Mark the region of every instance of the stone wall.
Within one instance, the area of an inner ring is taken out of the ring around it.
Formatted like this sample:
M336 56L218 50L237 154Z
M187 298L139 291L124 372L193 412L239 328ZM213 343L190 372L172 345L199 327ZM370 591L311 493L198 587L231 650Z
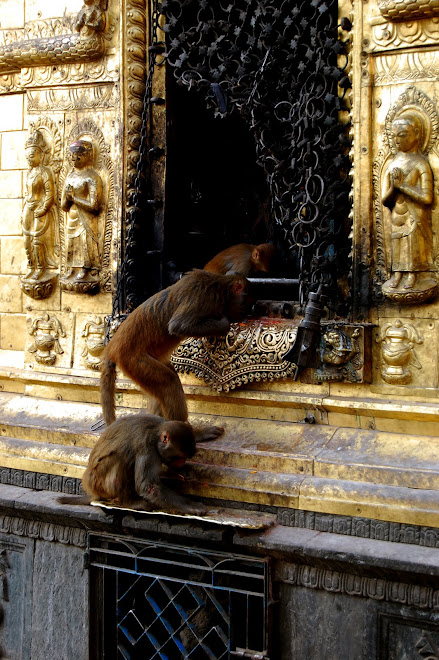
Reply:
M361 660L397 660L439 657L439 560L436 548L321 532L311 529L278 526L251 530L163 515L108 511L104 512L95 507L59 505L56 493L0 485L0 603L3 617L0 626L0 656L13 660L38 660L49 657L77 660L102 657L103 631L116 640L116 593L113 580L104 595L95 553L97 547L111 551L112 544L125 544L127 554L145 557L148 546L162 562L170 547L191 553L223 553L232 557L269 560L266 609L270 643L268 653L256 657L285 660L298 656L308 660L338 660L342 658ZM135 655L142 624L147 620L147 605L133 600L132 608L139 621L132 630L137 634L119 637L131 653ZM147 570L141 560L137 565L116 555L107 564L130 572L129 583L133 581L132 569L140 575ZM199 563L193 559L183 563L179 572L167 567L173 578L183 583L194 578L188 567ZM102 627L102 597L112 616ZM196 631L201 619L193 621ZM93 535L88 549L88 534ZM128 631L135 620L124 627Z

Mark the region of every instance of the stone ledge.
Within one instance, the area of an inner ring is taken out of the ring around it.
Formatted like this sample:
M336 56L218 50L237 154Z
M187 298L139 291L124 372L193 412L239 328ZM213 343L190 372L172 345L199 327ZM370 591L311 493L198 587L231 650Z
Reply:
M302 509L261 506L257 504L218 500L209 498L208 505L215 508L222 508L226 507L248 511L258 511L262 510L277 515L277 521L279 525L306 529L346 536L353 536L395 543L418 545L433 548L439 548L439 528L418 525L407 523L397 523L358 516L349 516L308 511ZM1 467L0 472L0 483L39 491L44 490L53 492L59 495L83 495L80 479L58 475L53 475Z
M145 515L139 512L128 514L122 510L105 514L98 507L63 505L57 502L58 494L45 491L32 491L28 489L0 484L0 531L38 536L40 528L45 540L69 542L68 536L48 534L45 527L16 525L10 525L9 521L14 518L36 522L37 521L79 529L119 535L153 535L181 537L181 542L186 544L198 538L206 542L220 543L230 549L268 554L277 559L306 563L311 560L315 566L361 575L366 574L409 582L422 576L426 576L427 584L433 588L439 588L439 552L433 548L354 537L349 537L306 529L290 528L276 525L264 530L250 530L219 526L207 521L171 517L161 513Z

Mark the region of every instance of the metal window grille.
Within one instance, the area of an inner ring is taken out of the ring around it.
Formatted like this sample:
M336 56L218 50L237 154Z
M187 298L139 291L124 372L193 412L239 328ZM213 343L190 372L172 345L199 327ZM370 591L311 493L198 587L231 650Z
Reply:
M346 299L345 291L351 268L350 170L349 109L349 39L346 31L338 38L338 0L281 0L237 0L233 3L199 0L154 0L153 6L149 77L151 84L156 48L165 46L167 51L159 56L181 89L186 88L189 96L204 100L209 114L225 119L240 118L253 136L257 163L262 166L269 198L267 205L268 236L281 249L285 267L279 277L299 283L298 297L301 305L322 282L327 288L330 308L342 316L349 312L350 301ZM154 203L139 204L127 225L125 264L125 286L129 310L156 290L157 282L179 256L181 241L176 239L176 249L169 237L182 223L186 229L199 201L183 205L183 192L172 185L171 198L178 199L174 218L170 216L169 203L162 223L163 209ZM161 144L147 144L145 123L142 141L144 156L138 163L139 187L148 168L148 159ZM247 234L240 222L229 226L231 237L220 249L241 241L240 230ZM206 193L207 211L216 205L208 201L222 196L220 182ZM212 140L210 160L219 160L221 150ZM200 228L208 237L216 225L206 212L208 226ZM144 117L146 123L152 99L146 94ZM182 107L171 104L167 113L182 113ZM239 194L230 204L232 211L240 206ZM222 154L221 169L228 168L227 154ZM181 175L191 169L184 163L179 169ZM196 197L198 192L183 186L185 192ZM198 134L195 128L192 135L195 144ZM236 152L242 151L242 144L236 144ZM148 289L134 294L137 287Z
M350 194L348 141L340 122L340 114L347 110L346 101L339 92L351 87L346 72L348 61L344 43L338 37L338 0L312 0L308 2L261 0L210 3L196 0L163 0L161 6L166 18L164 29L167 36L167 63L180 85L203 96L209 109L219 117L237 113L244 118L255 138L257 160L263 167L270 192L273 221L273 237L296 256L299 267L299 299L302 304L321 281L328 285L335 303L335 280L345 271L350 245L345 239L349 224Z
M91 598L95 658L176 660L181 658L217 660L238 657L268 659L269 566L267 560L239 555L121 537L112 537L90 534L88 552L92 591Z

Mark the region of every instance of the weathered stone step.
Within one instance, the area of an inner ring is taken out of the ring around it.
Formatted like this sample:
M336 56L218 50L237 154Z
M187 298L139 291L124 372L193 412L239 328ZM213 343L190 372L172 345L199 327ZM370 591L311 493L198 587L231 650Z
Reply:
M184 487L197 496L356 516L439 527L439 456L436 437L323 425L204 415L189 418L194 425L217 424L225 427L225 434L215 441L199 445ZM99 431L92 432L90 427L101 419L100 405L41 399L14 393L0 392L0 466L30 471L80 478L87 463L90 449L99 435ZM118 414L138 414L138 409L118 408Z
M420 526L439 527L439 492L435 490L390 486L374 483L320 478L313 476L302 477L288 474L249 471L219 466L195 464L191 476L183 486L184 492L198 498L205 497L274 506L287 509L294 509L404 523Z
M340 387L326 383L318 385L283 380L269 385L261 384L219 393L192 375L180 374L190 410L203 414L255 419L284 421L292 423L302 421L307 415L315 417L318 423L357 428L375 428L380 431L430 435L439 438L439 417L438 390L434 388L404 388L406 396L402 396L397 390L390 396L378 386L371 386L369 396L365 397L363 391L353 386ZM61 397L65 403L76 402L87 402L99 408L99 376L81 376L69 373L34 372L28 369L0 366L0 385L5 391L18 392L33 397L42 397L56 401ZM116 384L118 404L129 409L143 408L146 404L145 398L129 379L119 378Z
M9 437L38 442L44 442L63 445L61 446L77 446L92 447L94 443L99 435L97 432L77 432L70 428L60 429L53 429L42 426L23 424L12 424L8 422L3 422L0 427L0 437Z
M37 441L68 445L93 446L99 433L90 429L102 417L100 405L42 399L4 392L0 392L0 435Z
M422 436L327 426L287 423L265 423L259 420L228 420L224 418L218 422L225 424L226 434L212 443L203 443L194 458L196 462L233 468L292 474L338 480L365 482L420 489L439 490L439 463L438 440L429 436Z
M439 491L382 485L373 483L319 478L311 475L299 475L233 468L221 464L213 465L194 463L183 486L183 491L199 498L213 498L285 508L290 508L353 516L413 524L420 526L439 527ZM0 441L0 465L32 472L39 472L81 478L88 461L89 449L81 447L69 447L4 437Z
M61 445L14 438L3 436L0 440L0 466L9 467L26 471L37 472L81 478L88 461L90 449L86 448L65 446Z
M237 418L205 416L191 416L193 424L218 424L225 427L225 434L215 441L201 444L193 460L197 463L226 466L230 468L305 476L310 475L321 478L375 483L412 488L439 490L439 454L437 450L437 439L427 436L414 435L335 427L328 425L315 425ZM91 427L102 418L100 405L40 399L15 394L0 392L0 438L8 437L40 443L58 444L62 447L93 447L101 431L92 431ZM118 409L118 414L137 414L137 409Z

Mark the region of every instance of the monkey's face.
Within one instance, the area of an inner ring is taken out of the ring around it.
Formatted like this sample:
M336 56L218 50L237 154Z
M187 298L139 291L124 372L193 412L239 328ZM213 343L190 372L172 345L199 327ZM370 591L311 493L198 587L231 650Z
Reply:
M195 453L196 449L195 439L192 428L188 423L174 421L176 422L166 422L165 427L161 432L158 444L158 449L162 462L175 470L181 469L184 465L187 459L192 457Z
M274 256L275 252L275 246L270 244L261 244L254 249L252 256L252 260L253 270L257 272L269 272L271 267L271 262Z

